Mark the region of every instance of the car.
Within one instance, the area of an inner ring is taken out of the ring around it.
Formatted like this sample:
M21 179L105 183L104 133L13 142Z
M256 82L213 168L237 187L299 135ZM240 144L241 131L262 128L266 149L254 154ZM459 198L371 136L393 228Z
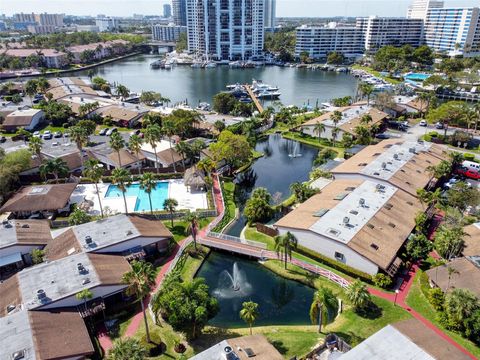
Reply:
M390 135L384 133L380 133L376 135L375 138L380 139L389 139L390 137Z
M444 188L448 190L455 186L457 184L461 182L464 182L467 186L469 188L473 187L472 186L472 184L470 182L466 181L459 177L452 177L444 186Z
M419 124L419 126L426 127L427 127L427 121L425 120L421 120Z
M51 146L54 147L60 146L60 142L56 141L54 142L52 142Z
M53 134L54 138L60 138L62 137L62 133L61 131L57 131Z
M109 128L104 128L100 130L99 135L101 136L105 136L107 132L108 130L109 132Z
M114 132L118 132L118 129L116 128L112 128L108 130L105 135L107 136L111 136Z
M39 131L35 131L33 134L33 137L37 137L40 138L41 136L40 132Z
M435 128L438 129L443 129L444 127L443 123L439 122L438 121L435 125Z
M48 130L46 130L43 134L43 139L45 140L49 140L53 138L53 137L52 133Z
M5 136L1 136L0 139L0 143L2 143L6 142L6 137Z
M69 132L65 131L67 132L64 132L63 137L65 138L70 136Z

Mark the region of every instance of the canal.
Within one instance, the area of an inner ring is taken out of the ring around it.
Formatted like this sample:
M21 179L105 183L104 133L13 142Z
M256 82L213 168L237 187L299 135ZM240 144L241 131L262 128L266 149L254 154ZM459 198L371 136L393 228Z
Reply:
M196 106L200 100L211 103L213 95L224 90L227 84L244 83L251 83L252 79L259 79L271 85L278 86L282 95L279 100L285 105L295 105L300 106L306 104L314 106L316 102L322 103L337 97L351 96L355 94L357 79L349 74L272 66L249 69L232 69L227 66L218 66L217 68L205 69L192 68L188 66L177 66L170 70L160 69L151 69L150 64L157 59L159 55L138 55L97 67L94 71L100 76L111 82L121 83L132 91L137 92L148 90L160 92L164 97L168 97L173 103L187 100L191 104ZM74 73L75 76L86 76L88 71Z

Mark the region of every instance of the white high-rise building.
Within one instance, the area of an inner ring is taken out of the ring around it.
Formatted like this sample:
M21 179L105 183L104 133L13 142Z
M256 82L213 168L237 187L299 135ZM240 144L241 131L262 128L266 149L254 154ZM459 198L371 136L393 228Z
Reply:
M274 29L276 25L276 0L264 0L264 28L267 30L274 30Z
M480 11L478 7L471 7L467 8L451 8L429 9L427 15L424 26L424 43L437 52L442 52L450 56L455 56L459 55L468 56L476 56L480 55Z
M97 18L95 23L98 28L100 32L112 31L112 30L116 29L117 25L117 21L113 18L107 17L103 17L101 18Z
M188 50L206 59L221 60L244 60L255 59L262 55L264 43L264 0L187 0Z
M443 8L444 4L444 0L414 0L412 4L409 7L407 11L407 18L412 19L420 19L425 20L429 9L438 8Z
M154 40L166 42L173 42L179 39L181 33L185 33L188 29L184 26L178 26L172 23L171 24L165 25L158 24L152 26L152 39Z

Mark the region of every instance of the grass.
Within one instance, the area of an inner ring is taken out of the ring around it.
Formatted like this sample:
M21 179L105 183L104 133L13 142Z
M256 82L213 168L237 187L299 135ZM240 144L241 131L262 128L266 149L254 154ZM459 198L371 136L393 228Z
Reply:
M189 251L186 251L177 264L177 266L180 270L181 277L184 281L188 281L193 279L198 270L202 266L203 262L210 252L210 248L199 245L197 253L195 254ZM189 245L189 249L193 250L193 245Z
M219 232L228 224L235 218L236 209L235 196L235 184L231 181L226 179L222 179L222 186L225 208L224 216L220 223L212 230L218 232Z
M174 220L173 224L173 228L170 220L163 220L164 225L171 231L174 237L174 242L178 242L184 239L189 236L188 232L187 231L188 226L188 222L181 220ZM199 221L200 228L203 228L207 226L213 219L214 218L201 218Z
M344 148L333 146L325 145L325 142L322 142L317 139L319 138L314 138L309 136L303 135L303 136L297 133L291 132L285 132L281 134L284 138L293 140L321 149L327 148L335 151L338 153L337 157L342 158L344 158L345 150Z
M472 353L475 357L480 359L480 347L469 340L464 338L458 333L443 328L437 319L436 312L430 304L421 289L420 279L422 275L423 271L418 271L406 300L407 304L439 328L459 344Z
M379 71L373 70L372 68L364 66L357 65L353 65L352 68L352 69L359 70L363 70L367 72L376 77L381 78L390 83L396 85L402 83L402 81L398 79L393 78L388 76L382 76Z

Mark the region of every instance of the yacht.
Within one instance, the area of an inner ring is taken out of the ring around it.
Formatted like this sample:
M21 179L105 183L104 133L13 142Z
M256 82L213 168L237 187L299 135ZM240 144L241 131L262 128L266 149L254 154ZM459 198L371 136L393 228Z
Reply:
M229 65L232 68L240 68L242 67L242 63L239 61L232 61L234 62L230 62Z
M197 60L193 62L191 66L193 68L202 68L203 66L203 62Z
M208 62L203 66L206 68L216 68L217 66L218 65L214 62L210 62L212 61Z
M272 92L278 91L279 89L278 87L269 85L264 83L260 80L253 80L252 83L252 91L255 92L259 92L263 91Z
M268 91L264 90L259 92L255 95L260 99L276 99L280 97L281 93L278 91Z

